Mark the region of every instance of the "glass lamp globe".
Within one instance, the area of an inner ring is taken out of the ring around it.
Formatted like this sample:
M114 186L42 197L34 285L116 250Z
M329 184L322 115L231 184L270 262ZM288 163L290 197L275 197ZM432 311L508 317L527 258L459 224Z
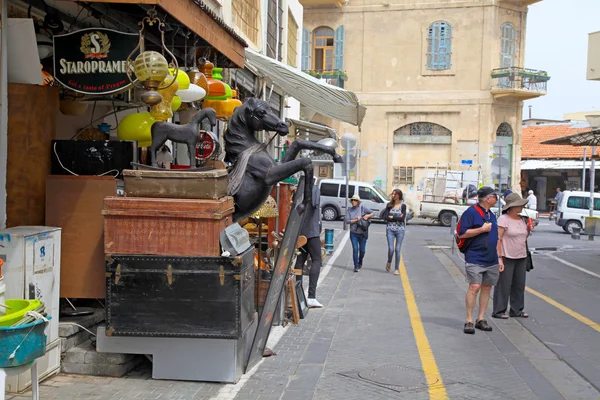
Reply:
M162 97L156 90L169 73L168 63L164 56L157 52L153 51L145 51L136 58L133 65L135 75L146 90L141 96L141 100L145 103L151 106L158 104L162 101Z

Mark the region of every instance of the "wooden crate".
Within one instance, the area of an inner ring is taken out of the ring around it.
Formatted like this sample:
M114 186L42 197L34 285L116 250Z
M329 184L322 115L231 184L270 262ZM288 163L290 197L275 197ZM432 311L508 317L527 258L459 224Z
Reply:
M104 201L104 249L106 254L190 256L220 256L219 233L232 223L232 216L234 209L233 197L225 197L215 200L164 199L150 198L107 197Z
M219 199L227 195L228 175L226 169L216 169L207 171L180 171L126 170L123 171L125 194L129 197L139 197L189 199L210 199L214 200Z

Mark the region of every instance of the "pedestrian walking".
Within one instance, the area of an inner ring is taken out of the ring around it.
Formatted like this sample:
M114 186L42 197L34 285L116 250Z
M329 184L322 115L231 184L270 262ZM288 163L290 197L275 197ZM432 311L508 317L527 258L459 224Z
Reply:
M485 186L477 191L478 204L468 208L462 215L457 228L459 238L464 241L463 246L466 264L465 268L467 280L469 287L466 294L466 322L464 326L464 334L475 334L475 328L485 331L492 331L485 318L485 313L489 300L492 286L496 284L499 274L499 262L497 250L498 230L496 215L489 210L498 202L498 195L493 188ZM477 319L473 325L473 313L477 300L479 294L479 310Z
M403 201L403 192L399 189L394 189L391 195L391 199L384 210L380 214L380 219L386 222L386 234L388 246L388 257L386 267L386 271L390 271L393 257L395 253L395 265L394 275L399 275L399 269L401 253L401 248L405 233L407 209L406 205Z
M308 204L305 210L306 213L303 226L301 228L300 234L307 238L306 244L300 248L300 253L297 258L295 268L303 271L303 267L309 256L311 260L311 265L309 273L309 283L307 301L307 306L311 308L320 308L324 306L316 300L316 294L317 285L322 265L321 238L320 240L321 226L320 192L316 184L312 190L312 203ZM296 276L296 279L302 281L302 275Z
M366 245L368 237L368 227L373 216L373 212L368 208L361 205L361 201L359 195L353 195L350 200L352 205L347 211L345 217L346 223L350 223L350 237L353 249L354 272L358 272L361 268L366 250Z
M537 210L537 199L535 195L533 190L529 190L527 199L528 201L527 206L528 208L533 210Z
M497 249L499 256L499 280L494 289L493 302L493 318L509 319L507 312L508 304L510 298L510 317L516 317L527 318L529 315L523 311L526 281L527 255L527 239L534 225L528 223L519 215L522 211L528 200L522 198L517 192L506 197L506 204L503 208L503 214L498 220L498 240Z

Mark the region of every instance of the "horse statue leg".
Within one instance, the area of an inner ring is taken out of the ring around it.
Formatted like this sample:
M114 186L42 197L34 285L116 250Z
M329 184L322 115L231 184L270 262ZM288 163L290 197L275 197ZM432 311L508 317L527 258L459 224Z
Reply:
M332 156L334 160L334 163L344 163L342 155L337 154L334 148L316 143L312 142L302 139L295 139L291 144L284 158L282 159L282 163L286 163L295 159L300 151L305 150L314 150L323 152Z
M302 204L298 208L299 213L303 212L305 207L304 205L312 202L312 194L314 170L313 165L311 160L307 158L301 158L284 163L272 166L265 177L265 185L271 186L289 177L298 172L302 171L305 175L304 196Z

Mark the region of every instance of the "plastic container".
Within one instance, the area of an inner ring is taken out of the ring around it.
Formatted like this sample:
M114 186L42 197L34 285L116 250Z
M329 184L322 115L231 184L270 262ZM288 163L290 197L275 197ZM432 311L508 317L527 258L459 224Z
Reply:
M10 309L6 310L6 314L0 317L0 327L9 327L23 318L26 312L35 310L37 308L41 305L41 301L37 300L9 299L4 302Z
M47 337L45 333L47 322L41 319L28 324L16 327L0 327L0 368L17 367L28 363L44 355L46 351L46 347ZM14 352L14 358L10 357ZM52 319L49 315L47 318Z
M5 295L4 297L5 291L5 284L3 280L3 278L0 273L0 304L5 304ZM6 310L4 307L0 306L0 316L2 316L6 314Z
M334 246L334 230L332 229L325 229L325 249L328 254L332 254L330 253L333 252Z

